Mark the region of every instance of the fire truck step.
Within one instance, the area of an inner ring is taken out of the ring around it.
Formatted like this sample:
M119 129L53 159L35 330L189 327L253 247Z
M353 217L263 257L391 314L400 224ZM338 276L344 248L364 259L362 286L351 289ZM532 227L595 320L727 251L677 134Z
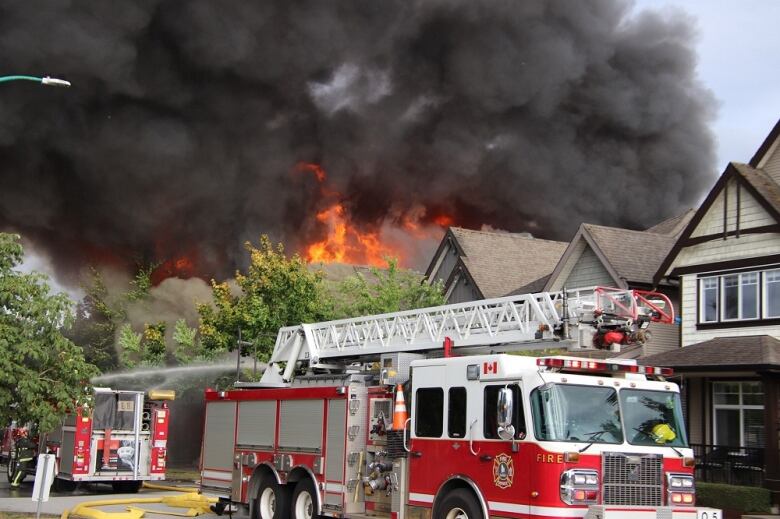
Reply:
M389 513L376 512L370 515L366 514L357 514L355 513L349 514L350 519L386 519L390 517Z

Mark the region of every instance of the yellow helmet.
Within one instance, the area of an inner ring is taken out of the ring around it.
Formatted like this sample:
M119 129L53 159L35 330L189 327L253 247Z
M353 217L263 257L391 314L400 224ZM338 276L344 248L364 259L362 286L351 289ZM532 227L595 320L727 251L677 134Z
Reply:
M659 423L652 428L652 432L651 434L656 443L661 444L674 441L676 438L676 434L670 426L666 423Z

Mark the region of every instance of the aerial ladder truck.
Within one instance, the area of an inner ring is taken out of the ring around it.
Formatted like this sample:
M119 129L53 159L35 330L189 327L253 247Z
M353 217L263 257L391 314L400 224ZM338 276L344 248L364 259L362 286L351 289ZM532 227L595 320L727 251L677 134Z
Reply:
M207 390L201 477L202 489L222 496L217 512L246 505L252 519L306 519L317 517L412 519L565 518L610 519L721 519L720 511L696 506L693 454L686 439L678 386L668 380L672 370L617 358L600 360L575 355L582 350L605 349L614 357L622 347L647 341L649 323L674 323L674 310L668 298L661 293L598 287L589 289L530 294L282 328L260 382L237 383L231 391ZM566 349L568 354L531 357L512 351Z

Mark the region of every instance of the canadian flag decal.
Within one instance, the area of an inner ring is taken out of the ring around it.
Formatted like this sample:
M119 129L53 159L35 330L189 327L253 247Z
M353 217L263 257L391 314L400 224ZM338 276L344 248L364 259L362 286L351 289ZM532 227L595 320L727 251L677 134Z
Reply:
M484 362L483 365L483 374L496 374L498 369L497 362L498 361L495 361L491 362Z

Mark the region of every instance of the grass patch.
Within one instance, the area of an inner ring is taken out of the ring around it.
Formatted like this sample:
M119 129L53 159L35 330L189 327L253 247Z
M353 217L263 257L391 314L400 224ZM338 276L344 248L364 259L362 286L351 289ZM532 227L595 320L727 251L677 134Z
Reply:
M743 513L769 513L771 508L770 497L770 490L763 488L731 485L712 483L696 482L696 505L715 508Z

